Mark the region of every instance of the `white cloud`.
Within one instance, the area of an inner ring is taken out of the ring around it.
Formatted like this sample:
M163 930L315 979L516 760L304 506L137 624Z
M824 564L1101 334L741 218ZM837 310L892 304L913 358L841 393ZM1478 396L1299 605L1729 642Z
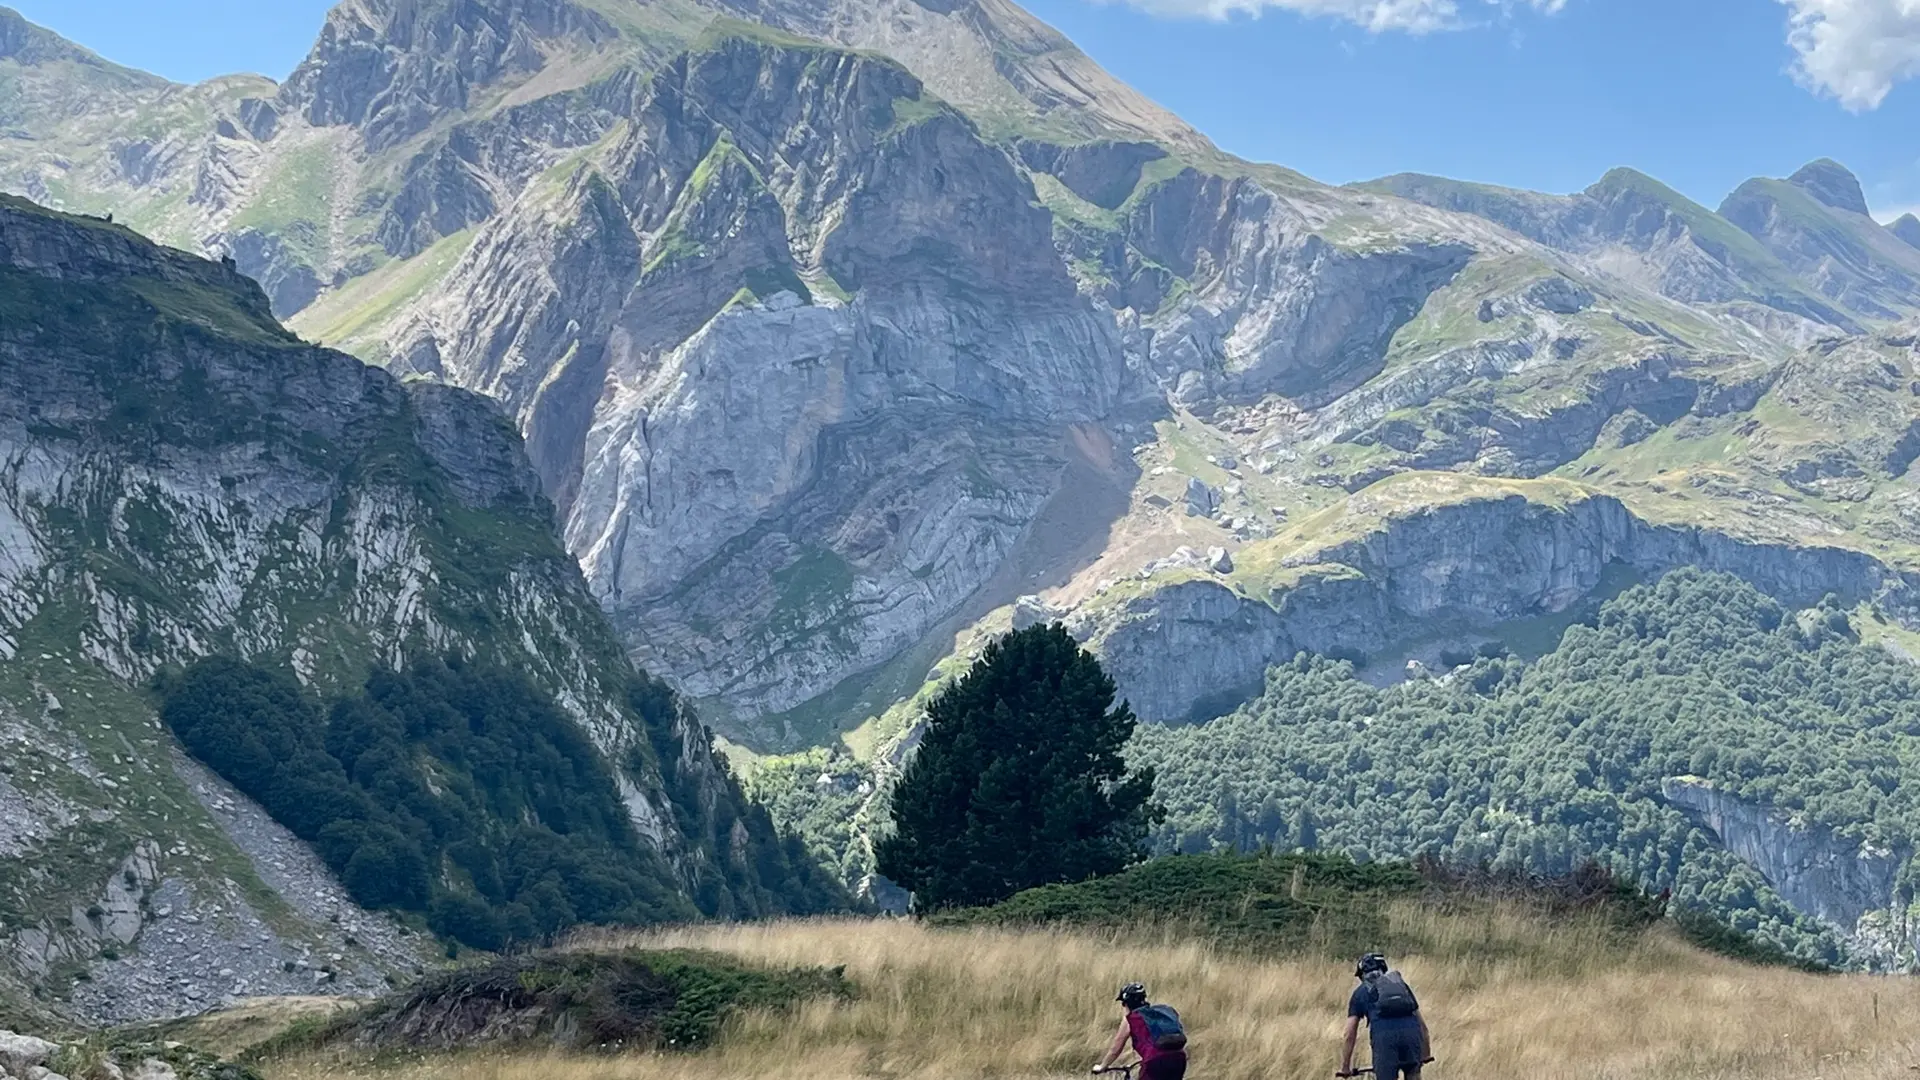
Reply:
M1836 98L1844 107L1857 112L1877 108L1896 83L1920 75L1920 0L1779 0L1791 9L1789 42L1798 55L1793 74L1803 85Z
M1290 11L1301 15L1343 18L1373 32L1403 31L1417 34L1458 27L1464 24L1461 0L1102 0L1102 2L1121 2L1158 15L1224 19L1235 14L1258 15L1269 9ZM1522 6L1548 14L1560 12L1569 0L1464 0L1468 7L1489 6L1507 10Z

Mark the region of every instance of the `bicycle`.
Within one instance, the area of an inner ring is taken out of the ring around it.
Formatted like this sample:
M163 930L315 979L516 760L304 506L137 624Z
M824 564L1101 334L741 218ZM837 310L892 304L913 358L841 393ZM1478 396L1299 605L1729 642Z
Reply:
M1336 1071L1335 1076L1344 1080L1352 1080L1356 1078L1373 1075L1374 1070L1372 1065L1363 1065L1350 1071L1342 1072ZM1428 1057L1421 1062L1422 1068L1435 1062L1436 1058Z

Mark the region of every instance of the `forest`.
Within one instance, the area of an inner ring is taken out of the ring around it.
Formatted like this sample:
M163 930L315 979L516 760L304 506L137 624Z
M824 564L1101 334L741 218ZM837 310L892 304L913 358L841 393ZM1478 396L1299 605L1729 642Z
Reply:
M1789 906L1751 865L1727 851L1703 824L1663 797L1663 781L1688 777L1764 807L1799 826L1830 829L1835 840L1903 856L1896 900L1909 904L1913 891L1912 845L1920 824L1920 742L1920 668L1857 636L1846 612L1833 603L1796 613L1731 576L1684 569L1628 590L1567 631L1556 649L1529 664L1511 656L1481 656L1438 678L1415 679L1383 690L1361 680L1351 662L1304 656L1271 669L1263 695L1231 715L1194 727L1141 726L1131 750L1134 760L1158 773L1156 796L1170 813L1153 838L1159 851L1274 848L1339 852L1361 860L1418 856L1547 874L1565 873L1590 859L1651 889L1670 889L1680 905L1708 910L1761 941L1808 960L1857 963L1840 935Z
M681 870L636 833L612 766L551 697L520 675L455 659L422 658L400 670L375 670L360 692L321 703L284 668L215 657L158 680L162 718L189 752L263 806L278 822L312 845L361 905L422 916L433 931L452 941L485 950L546 938L578 924L641 924L696 917L811 913L844 907L846 894L804 854L797 840L778 834L764 810L745 801L717 761L718 791L706 792L676 743L676 699L661 685L636 675L627 705L650 739L632 747L626 769L658 763L686 835L701 845Z

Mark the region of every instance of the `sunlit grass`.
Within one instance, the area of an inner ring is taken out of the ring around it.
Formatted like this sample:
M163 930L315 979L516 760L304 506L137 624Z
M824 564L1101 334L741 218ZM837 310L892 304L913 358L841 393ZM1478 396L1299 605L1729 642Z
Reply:
M378 1075L416 1080L752 1080L793 1077L882 1077L897 1080L1084 1076L1119 1017L1111 998L1115 987L1137 979L1181 1010L1193 1036L1193 1077L1226 1080L1325 1078L1335 1066L1350 969L1338 960L1239 956L1176 940L1046 931L935 930L904 921L844 921L703 928L618 938L616 943L713 949L774 966L843 966L863 991L854 1002L814 1001L788 1013L736 1017L718 1048L699 1054L560 1055L547 1052L480 1053L369 1062L349 1057L308 1058L266 1065L269 1080ZM1422 996L1435 1033L1436 1076L1491 1080L1569 1077L1627 1080L1686 1077L1803 1080L1853 1073L1903 1074L1920 1059L1920 1042L1910 1021L1920 1007L1920 982L1754 968L1700 953L1659 932L1626 944L1594 923L1549 924L1518 914L1444 915L1407 903L1389 913L1397 930L1431 943L1425 955L1396 958Z

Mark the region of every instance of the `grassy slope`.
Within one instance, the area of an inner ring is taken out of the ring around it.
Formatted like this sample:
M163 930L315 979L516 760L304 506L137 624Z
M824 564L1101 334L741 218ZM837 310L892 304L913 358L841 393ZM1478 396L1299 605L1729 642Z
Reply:
M1137 979L1180 1009L1192 1032L1195 1067L1223 1080L1303 1080L1325 1076L1334 1065L1351 960L1234 954L1166 935L999 929L943 931L904 921L791 924L690 929L641 943L710 949L773 967L844 967L860 992L851 1002L815 1001L791 1015L749 1013L728 1027L717 1047L696 1056L436 1055L389 1060L378 1067L299 1057L262 1063L267 1080L315 1080L349 1073L409 1080L754 1080L808 1076L943 1080L958 1076L1030 1078L1082 1074L1104 1046L1119 1016L1110 1000L1114 987ZM1908 1034L1897 1018L1920 1006L1920 985L1762 969L1703 954L1662 931L1627 942L1585 920L1548 922L1508 911L1454 916L1414 902L1384 909L1390 929L1431 943L1394 957L1420 991L1447 1074L1486 1080L1536 1080L1578 1062L1584 1074L1627 1080L1684 1077L1792 1080L1850 1070L1904 1069Z

